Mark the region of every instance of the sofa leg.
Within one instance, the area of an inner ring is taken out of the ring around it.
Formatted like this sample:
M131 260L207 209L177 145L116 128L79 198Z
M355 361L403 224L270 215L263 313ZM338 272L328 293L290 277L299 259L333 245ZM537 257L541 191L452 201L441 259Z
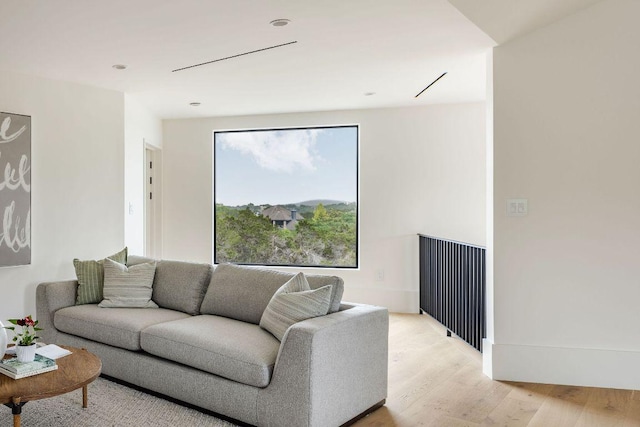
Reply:
M344 427L349 426L373 412L381 407L386 403L386 399L383 399L383 400L377 403L358 415L342 425L342 426L339 427Z

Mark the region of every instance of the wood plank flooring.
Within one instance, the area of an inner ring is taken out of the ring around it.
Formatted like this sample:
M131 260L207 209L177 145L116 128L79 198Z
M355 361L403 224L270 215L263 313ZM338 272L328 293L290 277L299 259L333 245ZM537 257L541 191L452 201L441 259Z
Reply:
M389 384L386 405L353 425L359 427L396 426L400 427L427 426L441 427L482 426L578 427L640 426L640 391L636 391L541 384L492 381L482 373L482 359L481 354L458 338L447 338L444 327L427 315L391 314L390 319L389 350Z

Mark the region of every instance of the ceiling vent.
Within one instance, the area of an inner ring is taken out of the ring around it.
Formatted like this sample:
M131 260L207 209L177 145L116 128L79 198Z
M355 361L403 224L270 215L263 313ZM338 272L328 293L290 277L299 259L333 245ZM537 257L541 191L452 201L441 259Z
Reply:
M416 95L415 94L415 98L419 97L419 96L433 85L448 73L446 72L445 72L442 74L432 82Z
M260 52L277 48L297 43L297 41L293 41L278 45L267 47L255 50L234 55L205 62L184 67L173 70L171 72L176 72L185 70L206 65L243 56Z

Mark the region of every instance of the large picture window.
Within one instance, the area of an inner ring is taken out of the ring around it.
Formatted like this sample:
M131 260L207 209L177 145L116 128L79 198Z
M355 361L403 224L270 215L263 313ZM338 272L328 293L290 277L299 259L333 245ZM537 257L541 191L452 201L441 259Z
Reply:
M324 127L214 131L214 263L228 262L251 265L358 268L358 164L359 130L357 125Z

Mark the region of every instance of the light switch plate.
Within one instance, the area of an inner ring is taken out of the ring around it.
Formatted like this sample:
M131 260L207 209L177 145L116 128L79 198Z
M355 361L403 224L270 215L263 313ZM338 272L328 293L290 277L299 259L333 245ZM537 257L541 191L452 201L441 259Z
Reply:
M526 216L528 213L528 199L507 199L507 216L517 217Z

